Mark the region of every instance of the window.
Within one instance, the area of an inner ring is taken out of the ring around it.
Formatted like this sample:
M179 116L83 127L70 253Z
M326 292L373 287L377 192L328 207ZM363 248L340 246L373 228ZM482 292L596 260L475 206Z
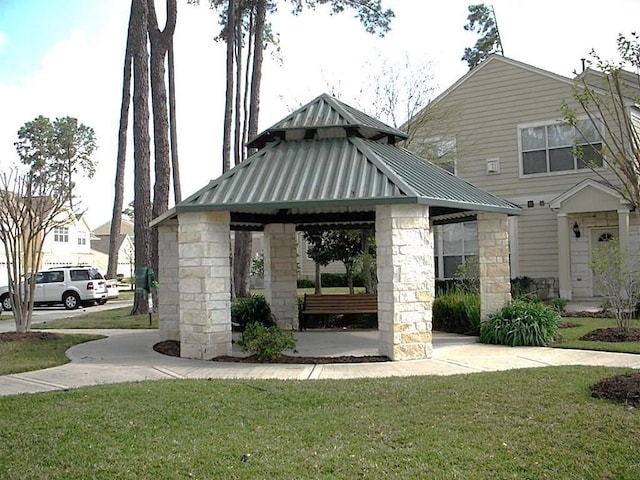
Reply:
M463 223L449 224L436 226L434 234L434 245L436 273L436 278L442 279L447 278L455 278L455 274L457 267L470 257L478 256L477 222L465 222Z
M575 128L567 124L558 123L520 128L519 132L521 145L522 173L526 175L580 170L587 168L603 166L602 149L602 140L599 133L600 128L586 118L585 120L578 120Z
M432 138L427 140L423 151L418 152L430 161L453 174L455 174L456 160L456 155L457 151L456 146L456 140L454 136L449 138Z
M82 231L78 231L80 232L77 232L77 239L78 245L86 245L87 243L87 232Z
M69 239L69 228L67 227L55 227L54 230L54 242L63 242L68 243Z

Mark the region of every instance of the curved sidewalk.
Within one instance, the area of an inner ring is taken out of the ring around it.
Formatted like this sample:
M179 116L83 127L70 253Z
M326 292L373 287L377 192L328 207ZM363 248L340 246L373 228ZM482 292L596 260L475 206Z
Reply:
M585 365L640 368L640 355L590 351L529 347L507 347L479 344L474 337L434 332L434 351L432 359L396 362L312 365L296 364L264 364L226 363L185 359L162 355L151 349L158 339L157 330L65 330L64 332L98 333L108 335L108 338L74 346L66 352L71 360L69 364L38 371L0 376L0 396L69 389L84 386L163 379L293 379L300 380L425 375L449 375L523 368L566 365ZM298 332L298 354L308 356L377 355L377 331L321 332Z

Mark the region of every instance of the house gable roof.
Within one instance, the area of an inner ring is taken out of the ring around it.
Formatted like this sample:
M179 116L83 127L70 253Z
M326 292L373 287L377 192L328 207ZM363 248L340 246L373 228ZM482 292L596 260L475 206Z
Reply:
M550 208L560 213L575 213L605 211L616 210L622 208L629 208L630 204L619 192L608 186L602 183L592 179L586 179L572 187L551 201Z

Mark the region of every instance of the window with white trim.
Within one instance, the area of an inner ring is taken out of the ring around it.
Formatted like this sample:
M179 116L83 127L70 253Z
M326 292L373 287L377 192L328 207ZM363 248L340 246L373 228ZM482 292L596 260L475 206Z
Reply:
M68 243L69 241L69 228L67 227L55 227L53 232L54 236L54 242Z
M87 243L87 232L82 231L78 231L77 234L77 241L78 245L86 245Z
M576 127L563 123L558 122L534 126L520 127L519 131L522 168L523 175L530 175L582 170L589 168L599 168L603 166L602 149L602 139L600 135L601 128L588 119L576 121Z
M434 249L436 278L440 279L455 278L455 274L457 267L469 258L478 256L477 222L473 221L435 226L434 232Z

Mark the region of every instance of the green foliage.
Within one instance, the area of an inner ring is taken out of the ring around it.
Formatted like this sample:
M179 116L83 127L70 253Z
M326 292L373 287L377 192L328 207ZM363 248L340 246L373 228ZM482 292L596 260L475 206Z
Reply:
M480 269L479 258L476 256L466 257L464 262L458 265L454 274L455 277L462 280L460 285L470 293L480 293Z
M252 260L251 267L251 274L260 278L264 278L264 254L260 253Z
M594 273L594 285L596 289L606 300L618 324L618 328L627 330L635 312L637 303L640 298L640 284L638 280L640 269L637 257L622 250L614 238L613 238L608 241L600 242L596 247L592 249L590 267Z
M524 297L531 294L531 291L535 284L534 283L533 279L527 276L522 276L511 279L511 294L513 298L517 298Z
M552 342L559 327L560 317L556 311L544 305L540 302L530 302L522 300L515 300L505 306L498 312L490 316L486 323L481 326L480 341L482 343L516 346L544 346Z
M346 274L336 273L322 273L321 278L321 282L324 287L346 287L348 283ZM353 280L354 286L359 287L363 287L364 283L360 274L355 274Z
M491 53L498 53L504 55L494 10L492 6L487 6L483 4L468 5L469 14L467 18L468 22L463 28L467 31L472 31L482 36L476 42L473 48L466 47L462 60L467 62L470 69L478 65L488 57Z
M276 326L266 326L258 322L254 322L246 325L242 338L238 344L243 350L257 356L260 361L268 361L276 359L286 350L295 350L296 342L292 332L283 330Z
M297 282L297 288L314 288L316 283L309 279L298 279Z
M567 304L567 300L559 297L551 300L551 304L553 309L559 313L564 312Z
M453 288L435 298L433 305L433 330L472 335L478 335L480 331L480 298L479 294L466 291L460 288Z
M95 173L95 163L91 158L97 147L94 129L78 122L77 118L69 117L57 118L53 123L46 117L40 115L32 121L26 123L18 130L18 141L14 144L21 162L29 167L31 177L33 182L55 182L59 187L61 192L71 192L74 187L73 177L79 173L91 179Z
M253 295L245 298L238 298L231 304L231 318L233 323L238 326L240 330L244 330L250 323L259 323L266 326L275 326L275 321L269 305L263 295Z

